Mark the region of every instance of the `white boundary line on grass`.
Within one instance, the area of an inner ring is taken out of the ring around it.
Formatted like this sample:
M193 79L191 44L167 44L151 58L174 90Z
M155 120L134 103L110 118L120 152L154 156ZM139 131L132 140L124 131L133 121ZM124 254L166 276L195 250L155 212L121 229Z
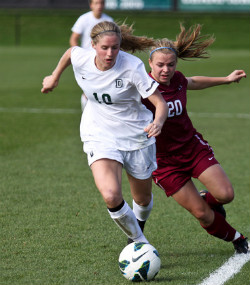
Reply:
M188 112L189 116L192 117L198 117L215 118L231 118L246 119L250 119L250 114L244 113L238 113L232 114L234 113L204 113Z
M246 253L248 254L235 254L231 257L219 268L212 273L211 272L210 276L203 280L199 285L222 285L226 282L236 274L240 272L241 268L248 262L250 261L250 252Z
M5 113L3 112L12 113L35 113L40 114L38 113L58 114L74 114L81 113L80 107L79 109L73 109L45 108L10 108L0 107L0 112ZM188 113L191 117L195 117L216 118L231 118L246 119L250 119L250 114L244 113L235 113L237 114L229 113L210 113L188 112Z
M81 113L80 108L78 109L68 109L50 108L8 108L0 107L0 112L5 113L3 112L10 113L29 113L42 114L46 113L51 114L72 114Z

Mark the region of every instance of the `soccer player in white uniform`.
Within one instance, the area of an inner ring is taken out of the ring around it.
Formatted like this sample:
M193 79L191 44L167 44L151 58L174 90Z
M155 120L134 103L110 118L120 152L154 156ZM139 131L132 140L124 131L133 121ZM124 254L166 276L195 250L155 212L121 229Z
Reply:
M132 35L132 28L125 25L118 27L115 23L106 21L96 25L91 32L93 50L86 50L79 47L74 47L67 50L60 60L52 75L44 78L42 92L47 93L57 86L62 72L72 63L76 80L88 98L88 102L82 116L80 130L85 152L87 153L88 161L97 187L106 203L110 216L131 240L138 242L148 242L137 221L146 222L153 205L151 174L156 169L155 148L155 136L159 135L168 113L168 107L157 89L158 84L147 75L144 65L141 60L132 55L120 50L120 48L127 51L143 50L153 45L155 40L144 37L137 37ZM121 187L122 167L126 170L133 198L133 211L123 198ZM156 109L154 121L152 117L152 113L141 104L141 96L149 99Z
M72 33L70 39L70 45L71 47L79 45L79 41L81 47L87 49L92 49L91 40L90 34L93 27L100 22L105 21L113 21L113 19L109 16L104 13L103 12L105 5L105 1L103 0L89 0L89 4L91 11L88 12L80 16L75 23L72 28ZM81 99L81 106L83 112L87 102L87 99L83 92Z
M70 45L71 47L79 45L79 41L80 41L80 46L83 48L92 48L90 34L93 27L100 22L105 21L113 21L113 19L109 16L104 13L103 12L105 5L105 1L103 0L89 0L89 4L91 11L88 12L80 16L75 23L72 28L72 33L70 39Z

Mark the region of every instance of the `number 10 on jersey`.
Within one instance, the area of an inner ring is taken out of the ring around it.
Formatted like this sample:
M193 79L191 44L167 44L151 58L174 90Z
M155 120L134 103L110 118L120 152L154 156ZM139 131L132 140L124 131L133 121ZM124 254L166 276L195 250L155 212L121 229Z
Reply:
M113 104L112 99L111 101L111 96L109 94L105 94L105 93L98 97L98 94L97 93L93 93L93 95L96 101L101 104L104 103L108 105Z

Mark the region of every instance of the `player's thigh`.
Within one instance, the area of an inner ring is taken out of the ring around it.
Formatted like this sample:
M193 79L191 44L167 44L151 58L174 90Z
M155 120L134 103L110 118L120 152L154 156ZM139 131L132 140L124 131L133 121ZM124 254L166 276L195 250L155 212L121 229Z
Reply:
M108 207L115 207L119 205L123 200L121 187L122 173L122 164L115 160L105 159L99 159L91 164L91 168L96 185Z
M222 167L218 164L215 164L206 169L198 178L199 180L206 188L216 199L217 200L222 203L227 203L233 200L234 196L234 191L231 183L225 172Z

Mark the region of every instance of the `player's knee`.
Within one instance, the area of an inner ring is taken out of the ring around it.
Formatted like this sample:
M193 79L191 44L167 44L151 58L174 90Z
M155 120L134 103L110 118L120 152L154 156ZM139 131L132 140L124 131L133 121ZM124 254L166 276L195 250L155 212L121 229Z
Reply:
M193 212L193 214L196 218L197 219L200 221L202 221L206 220L206 215L207 217L206 212L206 211L202 209L197 209L197 210Z
M149 194L139 195L135 195L133 198L137 205L138 204L140 206L146 207L151 203L152 199L152 195L150 192Z
M216 200L221 203L224 204L226 204L232 202L234 198L234 191L232 185L228 185L224 187L221 191L221 195Z
M199 220L200 223L205 224L205 225L210 223L212 221L213 217L213 213L210 207L204 207L200 206L195 208L194 208L191 213L192 213L193 217L194 215L196 219Z
M120 205L123 200L123 198L121 194L121 193L115 191L115 192L111 190L107 191L105 191L105 195L104 193L103 198L108 208L115 208Z
M225 201L226 199L225 203L229 203L233 201L234 197L234 193L233 189L229 192L228 192Z

